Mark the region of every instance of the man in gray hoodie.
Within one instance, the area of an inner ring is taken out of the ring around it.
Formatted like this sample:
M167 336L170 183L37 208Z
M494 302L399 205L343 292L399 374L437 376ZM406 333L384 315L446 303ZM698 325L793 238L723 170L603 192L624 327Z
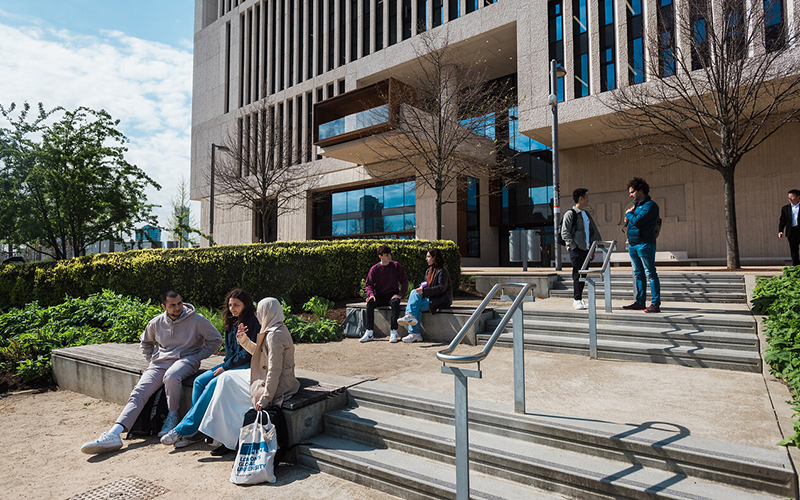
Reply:
M95 454L119 449L123 446L120 436L123 430L130 430L149 398L164 384L169 413L158 436L162 436L175 427L180 420L178 414L181 399L183 379L196 373L200 366L200 362L218 350L223 340L219 331L190 304L184 303L180 294L172 289L161 295L161 306L164 312L150 321L140 337L141 349L149 365L140 378L117 421L108 432L103 432L97 440L83 444L81 451L87 454Z

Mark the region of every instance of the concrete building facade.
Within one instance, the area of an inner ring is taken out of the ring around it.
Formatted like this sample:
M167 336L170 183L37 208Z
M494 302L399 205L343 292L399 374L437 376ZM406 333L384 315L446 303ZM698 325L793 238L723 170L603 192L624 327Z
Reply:
M352 125L358 118L345 112L327 121L315 116L317 103L356 103L356 91L394 79L403 81L416 55L414 45L423 30L434 35L446 33L451 45L486 62L488 78L514 77L517 103L508 124L528 175L524 182L489 197L490 183L476 178L470 193L443 207L442 236L460 244L463 265L495 266L508 264L508 230L522 227L540 230L545 246L552 246L552 172L545 146L550 146L549 62L555 53L569 73L559 83L560 185L562 213L571 206L571 192L577 187L589 188L594 217L604 238L625 242L621 221L629 200L625 183L633 176L645 177L662 211L663 225L658 250L680 251L699 261L725 263L725 232L721 175L708 169L682 164L663 167L658 160L631 153L609 156L599 154L597 144L615 140L602 123L609 110L597 97L615 88L655 79L652 75L635 76L636 35L655 31L659 9L680 9L680 0L639 0L196 0L191 168L191 198L201 201L201 229L208 231L211 145L233 136L246 137L267 114L289 131L285 141L292 163L307 164L314 177L313 187L290 200L295 209L278 217L275 236L282 241L365 236L436 238L434 194L402 170L392 178L392 167L369 162L364 134L347 135L373 124ZM784 263L788 256L785 241L777 239L777 219L789 189L800 187L800 124L788 125L741 161L736 174L739 236L742 263ZM218 245L247 243L259 240L258 218L250 209L222 209L226 193L216 191L214 236ZM780 1L780 19L790 20L800 13L800 0ZM549 264L550 249L544 248L543 264ZM786 30L793 33L793 24L785 22Z

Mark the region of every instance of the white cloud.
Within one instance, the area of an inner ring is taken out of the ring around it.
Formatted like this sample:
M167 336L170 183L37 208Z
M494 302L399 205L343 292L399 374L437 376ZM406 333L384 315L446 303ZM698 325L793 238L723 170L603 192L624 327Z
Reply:
M104 31L98 36L88 36L49 28L29 22L21 26L16 21L14 26L0 23L0 100L3 105L42 102L47 110L60 105L69 110L82 106L105 110L120 121L119 128L129 139L127 160L137 165L162 186L161 191L147 190L149 201L163 206L155 211L161 224L166 224L169 210L169 199L174 196L181 177L189 178L190 168L191 95L192 83L192 51L128 36L118 31ZM192 209L197 215L200 204L193 203Z

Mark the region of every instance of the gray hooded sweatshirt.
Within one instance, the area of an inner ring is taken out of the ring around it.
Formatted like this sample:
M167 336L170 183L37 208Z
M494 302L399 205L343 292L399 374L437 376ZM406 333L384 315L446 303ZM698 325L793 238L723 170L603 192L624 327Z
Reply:
M178 320L173 320L164 312L151 320L146 327L140 338L141 348L146 359L152 363L173 362L179 359L187 359L192 358L199 361L208 357L219 349L222 342L222 338L218 330L203 316L195 311L194 307L188 303L184 303L184 313Z

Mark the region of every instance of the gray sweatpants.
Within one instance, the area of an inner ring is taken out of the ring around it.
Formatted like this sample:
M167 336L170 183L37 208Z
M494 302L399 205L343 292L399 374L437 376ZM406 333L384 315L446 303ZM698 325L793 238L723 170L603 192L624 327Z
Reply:
M180 406L182 391L182 381L198 371L200 364L200 360L190 359L180 359L151 362L144 372L133 390L127 403L116 423L121 424L126 430L130 430L148 399L163 385L166 393L168 410L177 412Z

